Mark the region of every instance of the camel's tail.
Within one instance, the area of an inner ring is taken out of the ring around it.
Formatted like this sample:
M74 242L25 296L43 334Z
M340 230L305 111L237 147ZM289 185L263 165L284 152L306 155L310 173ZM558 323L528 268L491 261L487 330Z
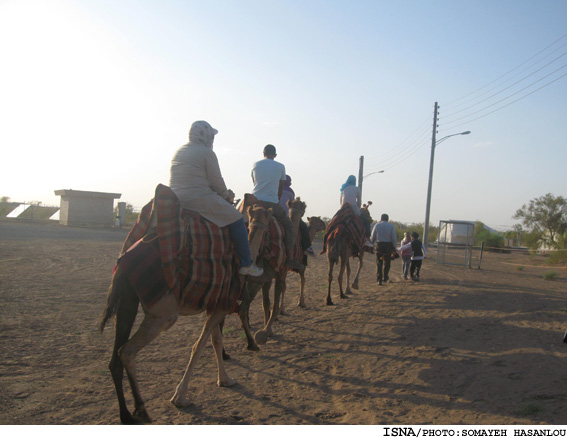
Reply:
M107 303L105 308L102 314L101 319L99 323L99 331L102 333L107 322L110 319L116 314L117 309L120 299L123 288L123 279L121 273L121 269L117 266L113 275L110 287L107 296Z
M328 259L330 263L337 264L339 260L340 252L340 246L337 238L332 238L328 240L327 245L327 249Z

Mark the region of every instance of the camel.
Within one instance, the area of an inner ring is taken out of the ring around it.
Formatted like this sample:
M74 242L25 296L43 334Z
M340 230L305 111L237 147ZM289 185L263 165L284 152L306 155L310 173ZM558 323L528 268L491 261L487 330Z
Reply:
M306 307L304 295L304 290L306 281L305 276L305 271L307 267L307 255L301 253L301 259L298 260L305 266L300 270L292 270L300 275L300 293L297 306L302 308ZM307 226L309 232L310 242L312 243L318 231L325 230L326 226L322 219L319 217L308 217L307 220L308 225ZM280 308L280 314L284 315L286 314L284 306L284 293L282 293ZM299 232L296 235L296 245L301 248Z
M151 422L143 401L137 380L136 357L140 350L152 342L161 332L170 328L177 320L179 316L192 315L207 312L207 317L199 338L193 346L190 359L183 376L170 401L176 406L181 407L191 404L187 396L189 381L195 366L203 351L207 338L211 336L218 368L217 386L222 387L233 386L236 382L228 376L222 357L223 346L221 326L226 315L235 309L242 290L243 278L235 274L238 267L233 265L229 279L229 297L218 295L222 286L216 286L212 292L217 295L219 301L201 303L199 298L191 300L189 287L182 288L180 297L170 291L159 298L151 306L145 305L141 298L143 285L131 281L129 267L137 267L121 261L116 266L107 298L107 304L102 316L99 326L101 333L109 319L115 315L115 338L113 351L109 366L114 383L119 405L120 419L123 424L142 424ZM249 240L252 254L255 258L271 214L261 207L256 206L247 210L250 218L249 231ZM133 414L128 410L124 394L123 383L124 368L126 371L134 400L135 410ZM135 334L130 338L131 331L140 303L144 312L144 318ZM188 257L180 262L179 267L187 268L189 272L199 265ZM143 242L134 244L129 251L143 251L146 237ZM154 233L152 238L147 238L147 245L157 245L158 239ZM157 260L161 269L164 258L158 247ZM224 242L229 242L227 231L224 238L219 246L225 246ZM229 256L228 269L233 256ZM212 279L203 278L205 284ZM158 232L160 226L158 217ZM144 261L144 254L140 260Z
M269 233L278 233L277 239L265 239L256 263L264 269L263 275L256 277L249 277L247 281L247 291L243 294L239 313L248 344L247 349L253 351L259 351L258 344L264 345L273 334L272 326L280 313L280 303L286 288L286 279L289 268L285 266L285 251L283 245L283 228L273 217ZM264 314L264 327L252 336L249 320L249 307L260 289L262 289L262 299ZM298 233L299 223L300 218L304 215L306 206L298 197L295 201L288 202L294 233ZM244 210L255 201L252 196L245 195L243 206ZM273 308L271 310L270 293L271 283L275 279ZM280 249L273 250L274 243Z
M351 270L349 261L351 257L358 259L358 268L352 284L352 289L358 290L358 284L359 276L363 266L364 250L364 244L366 237L361 219L357 218L350 206L346 205L339 210L327 228L325 239L326 249L322 250L327 252L329 269L328 276L328 291L326 304L330 306L334 305L331 296L331 286L333 278L333 267L340 261L340 268L337 280L339 285L340 299L346 299L348 294L352 294L350 286L350 278ZM366 215L370 218L368 208L372 203L370 202L361 208L361 213ZM345 270L347 275L346 282L346 289L343 293L343 277Z

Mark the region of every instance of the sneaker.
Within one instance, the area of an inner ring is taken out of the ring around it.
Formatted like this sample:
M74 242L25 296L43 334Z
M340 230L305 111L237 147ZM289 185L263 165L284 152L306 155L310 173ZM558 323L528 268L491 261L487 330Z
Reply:
M240 268L239 273L242 275L246 275L255 276L253 277L261 276L263 273L263 269L252 263L252 264L246 267L244 267Z
M312 247L310 247L304 251L304 254L309 256L316 257L316 253L315 255L314 251Z

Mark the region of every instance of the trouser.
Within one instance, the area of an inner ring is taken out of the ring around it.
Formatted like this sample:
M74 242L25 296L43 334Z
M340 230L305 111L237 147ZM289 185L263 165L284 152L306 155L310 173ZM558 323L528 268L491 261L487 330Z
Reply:
M422 265L422 261L421 259L419 260L412 260L411 264L410 273L412 279L419 279L420 271Z
M248 239L248 234L243 217L235 222L227 226L229 231L229 235L235 246L235 250L238 258L240 262L240 266L248 266L252 264L250 249Z
M301 238L301 242L302 248L304 251L310 247L311 247L311 241L308 228L306 223L302 220L300 220L299 229Z
M402 257L402 273L403 277L407 279L408 277L409 272L411 263L411 256L405 256L407 257Z
M391 262L391 256L393 252L394 248L392 242L378 242L376 254L377 258L377 282L382 284L382 281L387 282L389 279L389 274Z
M261 205L266 209L271 208L272 210L272 216L276 218L283 227L285 232L284 240L284 244L286 249L287 257L292 258L292 253L294 244L293 229L293 225L287 213L283 207L278 203L273 203L264 201L260 201Z

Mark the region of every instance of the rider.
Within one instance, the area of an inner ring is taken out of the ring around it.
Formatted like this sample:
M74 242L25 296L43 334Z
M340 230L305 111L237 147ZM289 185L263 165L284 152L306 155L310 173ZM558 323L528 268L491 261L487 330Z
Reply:
M373 247L373 246L369 239L371 232L369 219L365 215L361 213L359 206L360 200L360 189L356 185L356 178L354 175L350 175L340 189L340 201L341 207L348 203L351 206L355 214L360 217L364 225L366 238L366 246Z
M284 239L284 243L286 251L286 261L285 265L290 268L300 269L304 266L293 258L293 248L294 244L293 227L292 223L288 215L279 203L283 190L286 179L285 165L274 160L277 155L276 149L273 145L269 144L265 146L263 151L264 159L254 163L251 174L254 185L253 194L261 203L263 207L272 209L272 214L283 227L285 232Z
M231 204L234 199L234 193L227 189L221 173L217 157L213 150L214 136L219 132L206 121L197 121L192 124L189 133L189 142L179 148L172 159L169 186L178 198L183 208L192 210L197 212L206 219L220 227L228 227L230 237L235 246L236 253L240 261L240 274L245 275L258 276L262 275L263 270L254 264L251 258L247 232L243 217Z

